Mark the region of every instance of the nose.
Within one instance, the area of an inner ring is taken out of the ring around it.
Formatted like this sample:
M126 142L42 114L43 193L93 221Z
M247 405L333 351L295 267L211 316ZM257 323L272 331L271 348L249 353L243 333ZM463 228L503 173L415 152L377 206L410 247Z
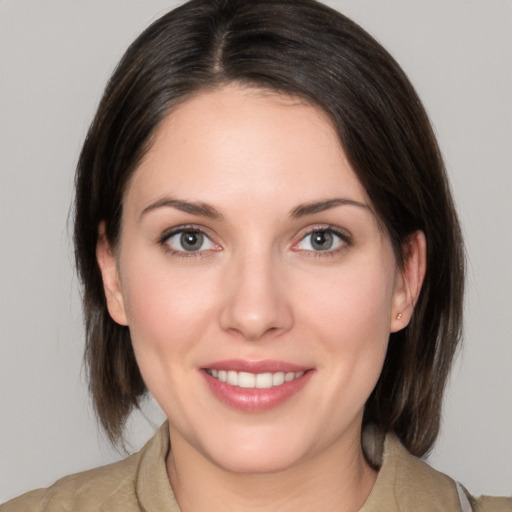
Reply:
M241 258L229 265L224 281L224 299L222 309L220 313L220 324L222 329L233 334L237 334L250 341L255 341L268 337L276 336L290 329L293 324L293 314L287 297L286 288L282 273L271 257L253 255Z

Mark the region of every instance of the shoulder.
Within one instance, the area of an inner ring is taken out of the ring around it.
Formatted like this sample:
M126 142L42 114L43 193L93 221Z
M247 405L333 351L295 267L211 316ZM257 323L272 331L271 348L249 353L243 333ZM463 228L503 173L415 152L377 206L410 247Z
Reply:
M483 496L478 499L474 501L473 511L478 512L512 512L512 497L509 498L505 497L495 497Z
M424 510L418 507L423 503L431 503L427 506L430 510L466 512L512 512L512 498L503 498L483 496L478 498L473 496L459 483L448 476L434 469L426 462L413 456L396 440L395 448L399 454L400 466L397 470L397 492L400 496L401 501L405 506L404 510L409 510L409 506L414 505L414 510Z
M92 511L105 512L139 512L143 510L166 510L170 512L180 512L166 473L165 458L169 448L169 429L166 421L139 452L119 462L91 470L71 475L61 479L48 488L31 491L0 506L0 512L88 512Z
M375 486L361 512L382 510L426 512L512 512L512 498L497 498L485 497L475 498L461 485L448 476L436 470L424 461L410 454L395 435L387 434L384 442L376 437L375 432L369 431L363 439L363 445L370 460L375 464L381 466Z
M140 455L137 453L122 461L95 469L67 476L59 480L46 489L39 489L29 492L10 501L0 506L0 512L49 512L66 510L80 511L103 510L109 510L109 503L114 500L118 509L128 512L139 509L132 506L136 505L135 488L135 482Z

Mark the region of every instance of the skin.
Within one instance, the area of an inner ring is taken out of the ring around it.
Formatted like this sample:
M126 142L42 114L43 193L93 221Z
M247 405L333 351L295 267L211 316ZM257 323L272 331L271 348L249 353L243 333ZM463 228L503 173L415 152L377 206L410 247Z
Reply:
M97 251L110 313L116 322L129 326L138 364L148 388L169 418L172 450L167 461L168 475L182 510L356 510L364 503L378 474L366 464L360 442L363 407L381 372L390 333L407 326L424 276L425 244L422 232L415 233L409 238L405 268L399 269L388 237L381 231L366 194L345 156L332 124L320 110L296 98L265 91L231 85L192 97L174 110L160 128L154 143L129 183L123 202L122 228L119 247L110 248L101 225ZM230 407L212 394L200 370L210 363L229 359L284 361L309 368L309 378L303 388L277 407L255 413ZM184 251L179 233L169 238L169 231L183 226L203 230L206 240L198 251ZM321 251L311 245L311 231L334 228L332 249ZM186 212L175 200L210 206ZM323 202L323 211L310 212L300 206ZM324 203L333 198L348 200L354 204ZM198 493L194 482L202 482Z

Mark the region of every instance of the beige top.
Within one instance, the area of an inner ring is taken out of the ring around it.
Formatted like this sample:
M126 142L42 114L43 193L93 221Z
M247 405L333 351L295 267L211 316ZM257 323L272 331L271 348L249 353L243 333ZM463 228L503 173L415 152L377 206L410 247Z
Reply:
M169 448L168 426L166 422L142 450L122 461L92 470L68 476L58 481L49 488L31 491L0 506L0 512L55 512L59 511L88 512L94 511L109 512L180 512L167 476L165 461ZM477 500L466 496L462 488L447 476L434 470L423 461L410 455L394 434L388 434L383 443L383 437L371 430L364 433L363 444L368 457L381 466L375 485L360 512L468 512L472 510L486 512L512 512L512 498L481 498Z

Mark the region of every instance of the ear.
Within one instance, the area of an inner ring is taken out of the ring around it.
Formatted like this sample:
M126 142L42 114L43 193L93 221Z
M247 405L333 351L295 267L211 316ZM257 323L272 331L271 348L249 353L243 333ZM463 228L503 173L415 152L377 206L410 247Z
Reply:
M404 265L402 270L397 273L393 297L391 313L390 332L396 332L407 326L413 314L414 308L420 293L424 278L426 269L426 241L424 233L418 230L411 234L404 243L403 251L404 257Z
M125 305L120 283L118 265L114 254L106 235L105 222L103 221L99 224L98 231L98 237L96 249L96 257L101 272L106 300L109 313L113 320L121 325L127 325L127 319Z

